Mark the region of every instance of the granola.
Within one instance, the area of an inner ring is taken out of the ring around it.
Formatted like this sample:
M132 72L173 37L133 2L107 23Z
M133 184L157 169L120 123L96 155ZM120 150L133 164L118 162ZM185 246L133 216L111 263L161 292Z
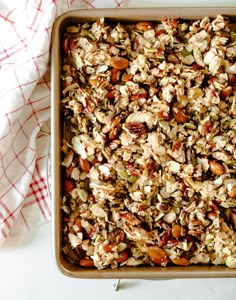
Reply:
M225 264L232 269L236 267L236 62L236 34L229 19L219 14L214 20L207 17L192 22L179 19L166 19L161 22L142 22L132 25L110 24L101 19L94 23L76 24L67 27L63 41L62 96L61 100L65 126L62 148L63 158L63 198L62 202L63 220L63 251L69 261L84 267L95 267L99 269L144 265L155 266L201 264Z

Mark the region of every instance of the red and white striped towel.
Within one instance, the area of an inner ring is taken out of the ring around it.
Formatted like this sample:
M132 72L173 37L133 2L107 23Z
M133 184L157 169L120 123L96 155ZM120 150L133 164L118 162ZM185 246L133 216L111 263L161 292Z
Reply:
M52 26L56 17L62 13L71 9L103 7L122 7L125 1L116 0L22 0L0 0L0 246L5 241L7 237L22 234L38 225L51 220L51 204L47 189L47 158L50 137L46 133L49 129L46 124L50 118L50 92L49 59L50 43Z

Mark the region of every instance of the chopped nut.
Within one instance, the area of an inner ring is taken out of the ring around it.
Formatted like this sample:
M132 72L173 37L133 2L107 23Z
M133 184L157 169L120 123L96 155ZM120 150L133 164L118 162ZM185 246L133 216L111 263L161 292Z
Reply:
M180 61L177 56L173 54L169 54L167 58L168 60L169 61L176 64L180 63Z
M208 212L207 217L208 215L208 218L212 221L216 220L217 216L217 213L215 212Z
M112 243L110 244L106 244L103 248L106 253L109 253L117 250L118 246L118 244L116 243Z
M113 68L111 71L111 82L115 84L119 82L120 76L120 70Z
M102 76L95 75L91 75L89 78L89 83L93 86L97 88L100 87L103 82L105 82L105 78Z
M133 75L131 74L126 74L122 76L122 81L126 82L131 81L132 81L133 77Z
M210 133L212 130L213 124L211 120L207 120L203 123L202 128L202 134L205 134L203 135Z
M83 230L81 223L81 218L80 217L76 217L75 222L74 220L74 225L76 225L76 233L81 232L82 232L82 228Z
M119 141L121 140L111 140L113 141L109 144L109 148L112 150L113 150L117 149L121 142Z
M107 93L107 98L110 99L115 99L115 90L111 90L111 91Z
M120 217L123 219L127 222L132 225L139 225L141 223L133 214L126 212L127 213L122 213L121 212Z
M87 159L82 159L80 156L79 159L79 163L80 167L85 173L89 173L90 169L90 167L89 163Z
M179 123L185 123L187 121L187 117L183 111L180 108L174 107L173 106L172 111L174 115L175 120Z
M118 134L118 129L116 128L112 128L112 129L109 134L109 140L111 140L111 141L117 138Z
M116 258L116 262L118 263L122 263L126 261L129 257L128 251L126 250L123 251L118 254L118 258Z
M172 151L175 151L180 149L182 145L181 141L178 140L174 141L174 142L172 146Z

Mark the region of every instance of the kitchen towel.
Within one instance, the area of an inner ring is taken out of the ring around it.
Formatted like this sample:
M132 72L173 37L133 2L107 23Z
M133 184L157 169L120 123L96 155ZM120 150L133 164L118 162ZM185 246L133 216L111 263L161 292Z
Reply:
M0 0L0 247L8 237L18 234L23 234L39 225L49 221L51 217L51 203L47 186L47 162L50 143L50 128L49 124L50 114L50 52L51 34L53 23L57 16L68 10L103 7L118 8L124 6L125 1L117 0L78 0Z

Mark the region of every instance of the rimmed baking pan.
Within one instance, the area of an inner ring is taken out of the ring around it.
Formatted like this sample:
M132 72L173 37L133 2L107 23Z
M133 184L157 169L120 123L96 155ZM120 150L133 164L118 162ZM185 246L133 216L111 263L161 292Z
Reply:
M60 16L54 23L52 37L51 62L51 86L52 96L51 105L52 151L52 193L53 215L53 242L55 259L58 267L62 273L68 276L80 278L190 278L223 277L236 277L236 269L231 269L224 266L194 265L187 266L147 267L128 267L126 266L114 269L108 268L101 270L84 268L69 262L62 253L62 214L61 210L62 202L62 182L63 180L61 162L62 158L61 149L63 134L63 120L61 112L61 93L62 89L61 84L62 52L62 45L63 35L67 26L76 23L94 22L103 17L109 20L109 22L134 23L142 21L159 21L168 18L181 18L189 20L195 20L206 16L214 18L218 15L228 16L232 23L236 23L236 7L226 8L221 7L217 8L164 8L117 9L105 9L83 10L71 11Z

